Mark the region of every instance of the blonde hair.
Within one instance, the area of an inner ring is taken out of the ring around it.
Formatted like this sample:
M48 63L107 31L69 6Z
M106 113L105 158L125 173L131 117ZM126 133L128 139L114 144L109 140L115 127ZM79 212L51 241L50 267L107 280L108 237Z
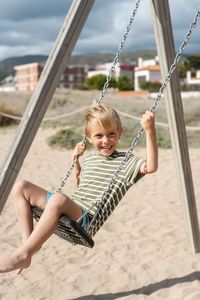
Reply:
M98 125L102 126L104 128L110 128L115 124L119 133L121 133L122 127L121 121L119 116L117 112L110 106L106 104L98 104L100 105L96 105L88 109L85 116L85 133L86 137L90 137L90 125L91 121L95 120L96 121Z

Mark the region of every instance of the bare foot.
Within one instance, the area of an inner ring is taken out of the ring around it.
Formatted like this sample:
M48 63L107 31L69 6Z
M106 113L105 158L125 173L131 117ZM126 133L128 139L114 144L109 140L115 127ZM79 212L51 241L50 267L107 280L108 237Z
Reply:
M15 252L9 255L2 259L0 259L0 273L3 273L12 271L18 269L24 269L29 267L31 263L31 256L29 256L20 249L17 249ZM21 273L20 271L19 275Z
M16 273L18 275L20 275L22 272L24 268L19 268ZM42 247L43 246L39 247L35 250L34 254L38 252Z

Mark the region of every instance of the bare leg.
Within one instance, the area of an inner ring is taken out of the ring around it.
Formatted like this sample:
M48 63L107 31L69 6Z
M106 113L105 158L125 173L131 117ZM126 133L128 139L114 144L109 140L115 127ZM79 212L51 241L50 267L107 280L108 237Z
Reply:
M35 185L30 182L23 180L21 180L14 185L13 189L13 193L15 204L16 214L19 224L21 232L22 238L22 242L24 243L33 231L33 216L31 208L31 206L36 206L42 209L45 209L47 191ZM20 274L22 271L22 269L17 270L17 274ZM37 252L40 248L39 248L35 251Z
M62 214L64 214L75 220L77 220L82 214L81 209L72 201L66 196L63 194L59 193L52 196L45 208L44 212L41 217L37 225L30 235L26 240L21 247L20 247L13 253L5 258L0 260L0 273L7 272L17 269L21 269L26 268L31 264L31 260L32 256L53 233L58 225L59 217Z
M20 181L14 185L13 189L13 193L15 204L16 214L19 224L21 232L22 237L22 241L25 242L28 237L29 237L33 230L33 217L32 213L31 206L36 206L42 209L44 209L46 204L46 201L47 191L27 181L23 180Z

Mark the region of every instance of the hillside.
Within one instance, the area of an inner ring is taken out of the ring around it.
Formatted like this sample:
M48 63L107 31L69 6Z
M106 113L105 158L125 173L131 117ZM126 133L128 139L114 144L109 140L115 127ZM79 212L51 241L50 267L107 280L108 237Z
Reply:
M27 56L15 57L7 58L7 59L0 61L0 74L7 73L12 73L14 70L14 66L20 65L22 64L26 64L34 62L41 62L47 59L47 56L41 55L25 55Z
M113 61L113 59L115 55L115 53L104 53L102 54L90 54L79 56L72 56L69 62L69 64L87 64L93 66L94 66L99 63L105 63ZM120 61L123 62L132 61L137 62L137 60L139 57L143 57L145 59L155 58L156 52L155 50L141 50L139 51L129 52L125 52L121 53L120 57Z
M0 61L0 75L4 73L7 74L12 73L14 70L14 66L24 64L35 62L42 62L46 60L48 56L42 55L26 55L28 56L14 57L8 58L2 61ZM87 64L93 66L94 66L99 63L104 63L112 61L114 57L114 53L106 53L102 54L92 54L82 55L72 56L69 62L69 64L81 64L79 65ZM142 50L140 51L130 52L126 52L122 53L120 57L120 61L124 62L129 61L137 61L138 57L142 57L145 59L153 58L156 54L156 50Z
M0 75L7 74L14 72L14 66L24 64L35 62L42 62L46 61L48 57L44 55L25 55L27 56L15 57L7 58L7 59L0 61ZM95 53L97 54L75 55L70 58L69 64L75 65L79 64L82 65L87 64L94 67L96 64L100 63L100 64L109 62L113 61L113 59L115 55L115 53L105 53L101 54ZM138 58L141 57L145 59L150 59L155 57L157 52L155 51L157 50L138 50L140 51L129 52L125 52L121 53L120 57L120 61L122 62L126 62L131 61L137 63ZM200 56L200 53L194 53L196 54L191 54L197 56ZM186 54L183 56L189 56L190 54Z

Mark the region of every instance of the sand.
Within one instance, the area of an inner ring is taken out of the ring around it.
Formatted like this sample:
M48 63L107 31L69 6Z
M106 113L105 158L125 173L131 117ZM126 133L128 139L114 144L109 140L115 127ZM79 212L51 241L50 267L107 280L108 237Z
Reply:
M200 256L192 254L186 236L181 204L177 184L172 150L159 150L159 170L154 174L146 176L130 190L101 230L97 234L94 239L95 247L90 249L79 246L72 246L65 241L54 235L46 242L40 252L36 254L33 258L31 267L18 276L13 272L5 274L0 274L0 300L7 300L45 300L66 300L70 299L77 300L146 299L159 300L163 299L176 300L200 300ZM17 180L24 178L52 191L56 189L69 166L70 151L51 149L46 142L46 138L52 134L53 130L41 128L38 133L25 160ZM12 195L10 194L0 218L0 253L1 257L11 252L21 244L21 238L15 215ZM200 182L199 169L200 153L199 149L190 149L190 153L198 212L200 212ZM16 128L0 129L1 163L4 159ZM69 195L73 192L74 188L71 178L63 190ZM140 156L144 156L144 149L136 148L135 153Z

